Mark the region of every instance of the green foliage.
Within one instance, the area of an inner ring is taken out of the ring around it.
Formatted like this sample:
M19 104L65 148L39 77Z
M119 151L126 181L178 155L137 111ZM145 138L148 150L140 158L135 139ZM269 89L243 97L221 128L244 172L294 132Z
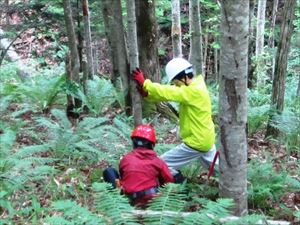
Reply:
M93 184L95 207L99 214L103 215L103 219L108 223L117 224L136 224L136 218L132 217L124 217L124 215L129 213L134 209L129 204L128 199L124 195L120 195L120 189L112 189L110 184L104 183L95 183Z
M101 217L101 216L91 212L88 208L81 206L75 202L70 200L58 200L60 201L53 202L52 205L52 210L53 210L64 213L60 216L55 215L47 218L46 217L46 222L52 225L80 225L84 224L89 225L100 224L104 224L104 220Z
M271 125L279 130L283 134L283 144L284 142L288 149L288 152L300 152L300 136L299 132L300 128L300 112L293 112L288 109L286 109L280 114L275 114L272 118Z
M48 129L49 147L55 154L59 158L65 162L74 163L82 166L92 164L102 160L107 160L112 164L116 164L120 157L125 151L130 139L128 129L129 131L129 127L119 119L115 118L115 125L108 125L108 119L104 117L92 118L94 117L86 117L81 121L78 124L76 129L73 128L64 111L53 109L51 112L55 119L47 119L43 117L35 118L40 127L45 127ZM125 143L121 144L115 140L121 140Z
M248 191L248 197L249 203L262 209L270 209L271 205L267 202L274 201L279 201L280 197L286 192L295 190L299 190L300 186L300 182L290 177L287 173L283 171L279 173L274 170L270 162L261 163L260 161L256 160L252 160L250 165L248 168L248 178L251 185L249 186Z
M115 88L112 84L110 80L108 80L94 76L93 80L88 80L86 86L86 94L85 94L78 89L77 90L77 95L79 96L83 103L85 105L89 108L90 112L94 114L95 115L102 115L100 114L115 102L118 101L119 104L124 107L124 102L122 102L122 99L124 99L124 96L117 92Z

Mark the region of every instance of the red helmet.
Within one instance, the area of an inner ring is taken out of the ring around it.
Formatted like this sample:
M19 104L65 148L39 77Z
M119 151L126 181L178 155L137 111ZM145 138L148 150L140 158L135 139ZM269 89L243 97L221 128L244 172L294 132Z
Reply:
M151 125L145 124L141 125L138 125L133 131L131 135L131 138L138 137L143 138L154 143L156 143L156 137L154 128Z

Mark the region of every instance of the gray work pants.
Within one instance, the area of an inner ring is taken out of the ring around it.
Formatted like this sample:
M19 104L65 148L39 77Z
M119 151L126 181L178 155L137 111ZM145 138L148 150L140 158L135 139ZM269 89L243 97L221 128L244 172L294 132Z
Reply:
M202 164L204 168L208 169L212 162L216 153L216 149L215 145L207 152L201 152L193 149L186 145L186 144L183 143L166 152L162 155L161 154L160 158L165 161L169 168L173 176L177 174L178 172L177 170L193 161L194 160L199 159ZM219 159L218 158L215 164L215 168L217 168L219 163Z

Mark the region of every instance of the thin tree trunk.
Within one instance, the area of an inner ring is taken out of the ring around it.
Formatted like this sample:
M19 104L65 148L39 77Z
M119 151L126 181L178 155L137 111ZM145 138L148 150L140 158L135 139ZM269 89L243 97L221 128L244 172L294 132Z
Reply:
M6 25L7 27L10 23L9 12L8 11L10 10L8 10L6 14L5 19L6 17ZM5 0L5 5L7 9L9 9L9 4L9 0Z
M128 39L129 55L130 71L132 71L139 67L138 44L137 41L137 33L135 9L135 1L133 0L127 0L127 5L128 27ZM133 110L134 122L135 126L136 126L142 123L142 113L141 98L139 94L136 89L136 84L131 78L130 83L131 92L132 100L132 106Z
M220 167L220 180L219 185L221 197L229 198L233 198L235 202L235 207L234 214L239 216L247 213L247 145L246 134L247 112L247 98L246 94L247 90L248 43L249 21L249 0L237 1L233 1L221 0L221 45L220 68L220 82L219 97L220 104L219 108L220 122L220 139L221 144Z
M276 18L278 3L279 0L274 0L273 2L272 17L270 27L270 36L268 42L268 46L270 49L274 49L274 38L275 32ZM272 81L274 77L275 65L275 57L272 57L272 63L270 73L270 77Z
M300 74L299 72L298 85L297 92L297 96L300 97Z
M255 56L256 54L257 65L256 69L257 79L258 85L264 84L263 83L263 76L262 72L264 64L264 59L263 61L262 56L264 49L264 45L265 21L266 1L267 0L258 0L257 20L256 39L256 51Z
M218 48L214 48L214 81L217 82L218 82L219 76L218 63L219 63L218 59L219 55L218 52Z
M172 28L171 32L173 51L173 57L182 57L182 37L181 28L180 9L180 0L171 0L172 8Z
M208 34L204 34L204 48L203 63L202 68L203 66L203 75L204 79L206 77L207 69L207 63L208 47Z
M257 77L255 71L256 68L255 67L252 59L255 54L255 48L254 31L254 27L252 21L252 20L254 17L254 12L255 0L250 0L249 19L249 36L248 59L248 88L251 89L255 88L257 81Z
M189 10L190 40L190 47L189 60L193 65L194 70L196 75L201 74L199 73L204 74L203 64L202 59L203 61L202 40L202 36L200 14L199 1L197 0L189 0Z
M95 73L94 74L93 61L92 47L91 34L90 24L89 9L89 5L88 0L82 0L83 19L84 23L84 28L85 46L86 52L87 64L88 78L91 79Z
M284 106L285 82L287 67L288 52L289 52L292 33L293 31L293 21L295 8L296 4L296 0L286 0L284 4L284 12L283 21L281 25L280 40L277 50L276 58L275 69L273 84L271 102L271 106L274 110L273 111L280 114L282 113ZM267 127L266 136L270 136L277 137L279 134L279 130L271 125L274 115L271 115Z
M70 55L69 60L67 60L66 66L68 69L66 71L68 72L67 77L70 81L73 81L80 85L79 71L80 67L79 62L79 55L78 53L76 37L72 15L72 11L71 7L70 0L64 0L63 3L64 7L64 11L65 21L68 39L68 43L70 51ZM73 111L81 106L81 102L80 100L75 98L75 99L70 96L68 96L67 115L74 118L78 117L79 116L75 113ZM69 65L69 69L68 67L68 63Z

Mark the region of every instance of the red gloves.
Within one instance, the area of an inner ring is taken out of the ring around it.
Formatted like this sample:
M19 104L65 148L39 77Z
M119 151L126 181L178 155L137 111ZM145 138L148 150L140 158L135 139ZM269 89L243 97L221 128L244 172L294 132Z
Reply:
M136 84L138 84L136 88L137 88L138 92L140 93L142 97L146 97L148 96L148 92L143 89L143 85L145 80L144 75L144 74L139 68L135 68L137 69L132 72L133 79L138 83Z
M139 68L135 68L137 69L132 72L133 78L138 84L139 86L143 87L144 81L145 81L144 74Z

